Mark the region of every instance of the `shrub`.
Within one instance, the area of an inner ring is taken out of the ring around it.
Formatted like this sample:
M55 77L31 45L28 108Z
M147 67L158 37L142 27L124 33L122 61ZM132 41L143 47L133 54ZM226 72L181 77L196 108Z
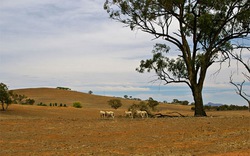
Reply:
M36 102L35 101L34 99L27 98L29 99L26 99L25 103L31 105L32 105Z
M148 106L154 111L156 106L159 105L159 102L153 99L154 98L149 98L148 102Z
M117 109L122 106L121 100L117 99L112 99L108 101L108 103L112 108Z
M80 102L74 102L73 105L73 107L78 108L82 108L82 106Z
M47 106L47 104L42 103L41 101L38 105L37 103L37 106Z

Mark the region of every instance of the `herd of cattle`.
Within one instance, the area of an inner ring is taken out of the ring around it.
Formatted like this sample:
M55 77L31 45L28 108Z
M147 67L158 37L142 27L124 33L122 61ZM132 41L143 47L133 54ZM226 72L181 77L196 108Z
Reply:
M148 118L148 113L145 111L137 110L133 113L132 111L125 111L125 116L131 118L133 118L135 116L143 118L146 118L144 117ZM114 120L115 116L115 115L113 111L100 111L100 117L103 118L113 118Z

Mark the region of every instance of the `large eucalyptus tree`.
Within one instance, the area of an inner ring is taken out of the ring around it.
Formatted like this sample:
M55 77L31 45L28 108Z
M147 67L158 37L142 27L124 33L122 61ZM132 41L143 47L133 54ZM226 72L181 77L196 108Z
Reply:
M237 45L240 47L245 47L241 44L246 44L245 40L249 39L250 25L250 1L248 0L107 0L104 4L104 8L111 18L124 24L134 30L138 30L151 34L156 38L171 44L177 47L179 51L174 60L168 57L170 52L169 48L164 44L156 44L153 51L153 59L142 60L140 66L137 70L140 72L154 70L160 79L166 82L166 84L173 83L185 83L191 88L195 103L195 116L206 116L203 106L202 92L205 79L208 68L214 63L223 61L229 57L228 53L233 49L238 48L232 46L233 42L240 41Z

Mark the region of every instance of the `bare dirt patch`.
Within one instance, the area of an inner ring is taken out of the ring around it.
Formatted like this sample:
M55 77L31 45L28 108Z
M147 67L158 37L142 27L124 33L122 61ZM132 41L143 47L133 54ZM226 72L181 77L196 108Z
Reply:
M166 118L131 119L123 117L123 109L116 111L116 117L114 120L110 119L100 119L99 114L99 109L95 108L84 108L78 109L70 107L65 108L61 107L45 107L33 106L11 105L10 109L5 112L0 111L0 148L1 146L0 155L95 155L171 155L175 156L184 155L186 156L191 155L239 155L244 156L250 154L250 113L246 111L230 112L209 112L207 113L216 117L210 117L196 118L192 117Z

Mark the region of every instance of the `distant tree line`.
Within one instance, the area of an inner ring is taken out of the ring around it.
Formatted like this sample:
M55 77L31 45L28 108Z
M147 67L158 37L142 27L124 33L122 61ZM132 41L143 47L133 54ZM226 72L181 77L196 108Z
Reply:
M205 110L212 111L222 111L237 110L248 110L248 107L246 106L230 105L226 105L216 106L205 105L204 108ZM192 107L191 110L195 110L195 107Z
M55 107L53 106L58 107L67 107L67 104L65 104L59 103L61 104L55 103L50 103L49 106L51 107ZM41 102L36 105L38 106L48 106L48 104Z
M124 95L124 98L127 99L139 101L141 101L141 99L139 98L133 98L132 96Z
M57 89L64 90L72 90L70 88L64 87L57 87Z
M186 100L182 101L181 101L177 99L173 99L173 102L172 100L171 104L175 104L188 105L189 103L190 102Z

